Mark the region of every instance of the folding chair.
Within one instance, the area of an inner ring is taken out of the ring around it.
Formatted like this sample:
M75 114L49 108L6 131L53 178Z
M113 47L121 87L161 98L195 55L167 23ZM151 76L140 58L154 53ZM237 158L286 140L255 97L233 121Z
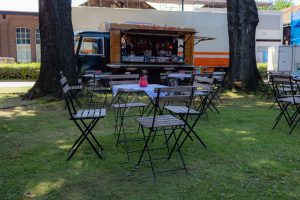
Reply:
M261 98L265 98L267 100L271 100L273 99L272 92L272 86L270 78L271 72L267 71L262 73L261 74L261 81L262 79L261 89L262 95L261 93Z
M127 157L127 161L129 161L129 154L133 152L129 151L128 142L136 141L135 140L127 138L127 135L134 133L127 130L125 130L124 123L125 125L125 120L133 117L142 116L146 107L149 105L140 101L140 96L145 94L144 91L140 91L127 89L123 89L118 91L112 101L111 105L114 111L115 127L114 135L117 135L116 148L120 142L124 143ZM130 80L131 78L135 78L139 76L133 75L135 76L129 76L127 75L122 78L129 78L129 80L119 80L110 81L109 83L112 88L115 85L138 84L138 80ZM131 114L130 112L137 109L139 114ZM121 134L124 137L121 140ZM139 130L136 133L136 134Z
M173 169L164 170L159 172L164 172L177 170L184 169L187 173L187 170L181 151L180 147L177 141L176 130L182 130L186 124L185 121L181 120L177 118L172 115L162 115L160 107L163 102L181 101L188 102L188 109L191 105L191 101L193 97L194 91L193 87L167 87L165 88L156 88L154 92L158 95L152 100L155 102L154 107L154 111L153 116L141 117L137 118L136 120L140 126L143 134L144 142L144 146L138 161L137 166L139 166L141 162L149 162L152 172L154 179L156 178L156 174L160 171L155 171L153 162L159 160L169 160L171 156L170 155L170 150L169 143L172 136L174 137L175 143L182 163L182 167ZM164 142L166 146L164 148L160 147L155 148L151 147L154 142L153 137L156 137L159 130L162 130L164 138ZM152 152L159 149L167 149L167 156L159 157L152 157ZM145 154L148 154L148 159L143 160ZM171 93L174 95L169 95L165 96L166 93ZM167 131L171 131L168 138ZM190 93L182 95L181 92ZM145 128L149 130L147 135Z
M220 91L224 86L224 82L226 77L226 72L214 72L212 76L212 77L214 80L212 87L212 88L211 92L215 94L214 95L213 99L217 99L218 100L222 103L222 100L219 95Z
M140 102L139 96L144 94L144 91L128 90L122 90L117 92L116 96L114 99L114 103L111 105L114 111L115 126L115 130L114 135L117 135L116 147L117 147L119 143L124 142L127 156L127 160L129 161L129 154L134 152L130 151L129 152L128 142L136 141L135 139L131 139L127 138L127 134L139 133L139 128L137 132L130 132L124 127L125 123L125 119L128 119L134 117L141 116L144 114L144 110L147 105L146 103ZM138 109L138 114L134 114L128 112L135 110ZM123 135L123 139L119 139L121 135ZM122 82L125 83L126 81Z
M206 101L206 105L204 109L204 113L207 114L207 109L210 109L212 112L213 110L213 109L217 111L217 113L220 113L216 106L215 107L214 100L216 95L218 91L214 90L214 92L212 92L212 84L214 83L214 79L212 78L203 77L199 76L196 76L194 81L193 86L201 88L201 87L205 86L202 90L198 90L195 92L195 96L200 98L200 103L203 99L203 98L207 97ZM211 87L210 89L207 87L206 87L207 85ZM207 89L204 89L205 88Z
M104 149L103 148L100 144L95 137L92 132L93 129L100 119L105 117L106 115L106 111L104 108L98 109L76 110L75 104L74 104L72 96L70 92L70 88L68 84L66 84L63 89L64 95L64 96L70 117L69 119L73 121L80 131L81 133L77 140L75 142L72 146L69 151L69 155L67 160L69 161L81 145L85 139L86 140L87 140L90 145L100 159L102 159L102 156L101 156L99 151ZM96 147L92 142L93 140L96 145ZM91 136L91 139L88 137Z
M290 127L291 125L292 127L291 131L290 129L289 135L292 132L299 120L296 120L299 114L300 104L300 99L299 95L296 95L297 91L297 88L295 91L295 86L291 76L290 75L274 74L271 77L273 91L275 98L277 104L280 109L280 113L279 114L276 118L275 123L272 129L273 131L283 116ZM293 113L292 115L290 114L289 109L290 105L292 105ZM285 91L287 86L289 92L288 96Z
M164 109L168 110L173 116L179 116L179 118L185 122L185 125L178 137L177 140L180 144L180 147L182 147L188 137L192 140L192 134L196 137L199 142L206 148L207 148L206 144L205 144L195 131L194 128L197 123L202 115L204 114L207 106L209 95L209 93L211 89L211 85L210 83L208 84L199 84L198 83L197 88L201 88L202 92L203 90L205 91L201 96L201 102L194 108L196 109L192 109L186 106L180 105L170 105L164 106ZM174 145L171 151L169 156L171 156L175 149L175 145ZM180 140L182 136L183 132L184 133L186 134L183 140L181 142Z

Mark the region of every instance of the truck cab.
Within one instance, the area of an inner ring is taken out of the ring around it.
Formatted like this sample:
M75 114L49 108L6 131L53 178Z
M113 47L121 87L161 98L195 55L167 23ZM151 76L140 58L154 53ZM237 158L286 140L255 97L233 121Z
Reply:
M87 31L82 32L78 32L74 34L75 40L74 49L75 47L75 56L76 54L78 73L83 74L87 70L96 70L107 71L107 63L109 63L110 57L110 37L109 32L101 32Z

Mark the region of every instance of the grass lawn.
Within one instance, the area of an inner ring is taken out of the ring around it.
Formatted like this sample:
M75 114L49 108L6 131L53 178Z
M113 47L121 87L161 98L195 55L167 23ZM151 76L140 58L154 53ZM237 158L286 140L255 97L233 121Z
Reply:
M9 107L0 111L0 199L29 199L23 195L28 192L34 195L34 199L160 199L289 199L300 199L300 124L291 136L287 136L288 126L282 121L275 131L271 130L277 109L269 109L271 103L263 101L257 96L228 92L223 95L224 102L218 106L222 114L209 112L208 119L202 118L197 125L197 130L208 146L206 150L197 142L188 141L182 149L190 175L182 171L159 174L157 180L153 181L150 168L143 164L138 170L133 171L134 161L126 162L126 156L124 146L115 147L116 137L113 136L113 116L111 111L105 119L100 121L94 130L96 136L104 147L103 160L99 160L86 141L74 156L71 161L67 162L67 151L71 146L79 133L73 122L69 121L67 112L62 101L50 102L39 100L23 103L23 106L11 107L11 105L21 105L20 97L15 94L0 92L0 107Z

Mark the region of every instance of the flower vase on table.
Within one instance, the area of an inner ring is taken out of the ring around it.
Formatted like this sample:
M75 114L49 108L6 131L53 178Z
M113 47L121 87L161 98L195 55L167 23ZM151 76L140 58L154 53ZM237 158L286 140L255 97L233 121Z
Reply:
M141 87L147 87L148 85L148 81L146 76L142 76L141 78L140 76L139 85Z

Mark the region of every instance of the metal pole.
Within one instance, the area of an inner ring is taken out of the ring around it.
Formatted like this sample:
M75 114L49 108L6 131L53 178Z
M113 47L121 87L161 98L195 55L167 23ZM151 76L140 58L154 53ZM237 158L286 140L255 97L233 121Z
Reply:
M184 11L184 0L181 0L182 4L182 11Z

